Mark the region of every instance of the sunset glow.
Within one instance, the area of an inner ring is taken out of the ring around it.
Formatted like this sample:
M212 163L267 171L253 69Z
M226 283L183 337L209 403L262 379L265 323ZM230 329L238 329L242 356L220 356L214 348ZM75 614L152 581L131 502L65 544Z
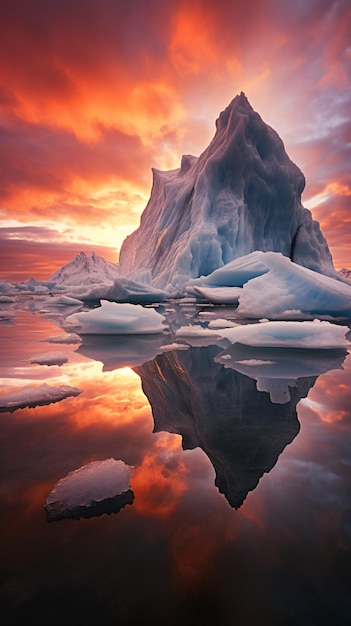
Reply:
M350 154L350 51L351 9L348 0L318 0L314 3L265 0L257 4L249 0L204 0L164 2L157 0L113 0L74 1L15 0L3 4L0 25L0 227L1 278L15 281L27 279L31 275L44 280L81 250L94 251L115 262L123 239L137 227L151 189L151 168L172 169L179 166L182 154L201 154L214 134L216 117L240 91L244 91L253 107L280 134L290 158L303 170L307 182L302 201L319 221L334 258L336 268L351 266L349 241L351 235Z

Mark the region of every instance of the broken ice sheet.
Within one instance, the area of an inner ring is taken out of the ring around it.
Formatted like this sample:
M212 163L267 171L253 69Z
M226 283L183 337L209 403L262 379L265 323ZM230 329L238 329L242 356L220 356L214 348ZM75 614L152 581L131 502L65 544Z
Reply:
M133 468L120 460L111 458L101 461L94 461L71 472L65 477L58 481L44 503L47 521L56 521L69 518L73 519L88 518L105 514L118 513L125 505L133 503L134 494L130 487L130 477Z

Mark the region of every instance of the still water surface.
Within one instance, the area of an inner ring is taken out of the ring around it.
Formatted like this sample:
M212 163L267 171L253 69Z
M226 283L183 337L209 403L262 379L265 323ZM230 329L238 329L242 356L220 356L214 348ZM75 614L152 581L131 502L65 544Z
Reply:
M45 340L61 333L61 312L40 313L40 307L25 302L12 307L14 318L0 325L2 393L31 384L73 385L83 393L54 404L1 413L1 613L3 625L41 624L77 626L170 624L175 625L346 625L351 623L351 355L341 354L318 355L320 375L309 375L300 354L292 355L293 367L302 373L289 386L289 402L275 403L267 392L257 391L256 380L217 361L222 349L217 345L194 345L187 350L160 352L160 346L173 337L142 338L131 341L113 338L87 338L82 345L54 345ZM117 514L47 522L43 503L57 481L83 465L113 457L134 467L131 482L135 500ZM31 356L52 351L66 353L69 362L59 367L30 364ZM168 312L178 326L194 314L191 305ZM223 307L213 317L223 317Z

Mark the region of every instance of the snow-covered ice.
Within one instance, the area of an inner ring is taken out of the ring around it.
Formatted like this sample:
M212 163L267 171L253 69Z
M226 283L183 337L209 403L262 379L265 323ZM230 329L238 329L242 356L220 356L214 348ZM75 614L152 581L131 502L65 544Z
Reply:
M56 352L50 352L33 356L29 360L33 364L52 366L56 365L60 366L68 361L68 357L64 353Z
M51 521L69 518L78 519L82 517L88 518L105 513L116 513L127 504L132 504L134 495L130 487L130 478L133 467L127 465L121 460L110 458L100 461L94 461L71 472L65 477L58 481L45 501L45 508L47 519Z
M165 329L165 317L151 308L146 308L140 305L102 301L100 307L87 312L76 313L66 318L66 323L67 329L75 330L79 335L90 334L105 334L109 335L118 334L126 335L133 334L153 334L162 333Z
M208 324L208 328L211 329L216 329L234 327L238 324L227 319L217 318L216 319L212 319Z
M219 293L215 301L220 302L220 287L237 285L241 286L237 311L237 315L243 318L251 318L266 317L272 319L288 319L322 317L336 317L351 318L351 286L339 280L326 276L294 263L280 253L256 251L250 254L235 260L216 270L211 274L193 281L194 288L199 289L198 285L213 285L214 294ZM211 293L206 286L207 296L211 300Z
M194 291L202 297L211 302L215 304L237 304L242 291L242 287L201 287L195 286Z
M0 396L0 411L7 411L12 412L18 409L27 407L32 408L38 406L46 405L57 402L72 396L77 396L82 392L78 388L66 385L56 386L50 386L45 383L37 387L29 385L17 390L4 394Z
M250 346L263 347L274 347L314 349L326 349L351 348L351 342L346 339L346 335L349 331L348 327L316 319L313 321L275 321L264 323L259 323L240 325L233 328L219 329L215 332L231 344L239 343Z
M104 259L93 252L91 256L86 255L84 252L80 252L75 258L52 275L47 282L51 286L84 285L90 285L111 282L118 276L118 266Z

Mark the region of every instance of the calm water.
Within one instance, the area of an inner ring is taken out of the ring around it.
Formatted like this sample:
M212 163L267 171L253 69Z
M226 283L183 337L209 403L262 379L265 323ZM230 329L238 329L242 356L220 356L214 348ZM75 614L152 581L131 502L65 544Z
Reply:
M89 338L81 346L47 343L48 337L62 334L62 309L40 312L40 302L24 301L21 306L9 305L15 317L0 324L2 393L30 384L71 385L81 389L81 394L50 405L1 413L1 617L3 625L154 625L342 625L351 624L351 357L343 353L316 354L308 359L298 351L288 357L291 376L287 384L288 401L282 404L271 401L275 393L257 391L255 378L224 365L219 345L194 345L187 350L160 352L160 346L173 340L172 336L133 339ZM87 463L112 457L134 466L131 482L135 500L118 513L77 520L46 521L44 501L58 480ZM33 355L60 351L69 357L62 367L30 364ZM189 304L167 312L175 328L198 314L199 310ZM230 309L207 310L215 317L232 316ZM279 363L287 360L286 353L273 355Z

